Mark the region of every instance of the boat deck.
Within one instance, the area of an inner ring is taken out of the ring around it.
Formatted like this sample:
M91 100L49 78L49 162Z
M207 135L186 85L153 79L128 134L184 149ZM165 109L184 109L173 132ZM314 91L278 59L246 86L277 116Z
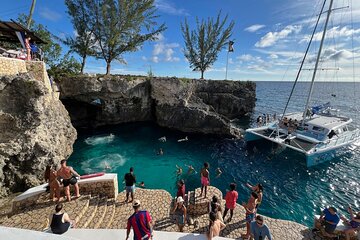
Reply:
M306 152L310 150L316 146L318 144L297 138L294 138L290 140L290 143L286 143L289 145L296 148L306 151ZM275 137L275 133L272 132L274 131L270 129L263 129L265 130L260 130L254 131L259 134L267 137L273 138ZM280 137L281 139L285 140L287 137L287 135L285 134L281 134ZM273 133L272 136L270 137L271 133Z

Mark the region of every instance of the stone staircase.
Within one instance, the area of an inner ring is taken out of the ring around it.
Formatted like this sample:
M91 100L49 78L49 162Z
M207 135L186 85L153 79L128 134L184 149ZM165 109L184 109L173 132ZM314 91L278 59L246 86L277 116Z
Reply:
M64 202L64 210L69 214L70 218L76 220L78 229L122 229L126 228L127 220L133 213L132 203L125 203L125 191L118 194L117 198L110 198L99 195L84 195L77 199L70 202ZM175 232L179 232L174 217L171 212L173 207L173 199L169 193L163 190L136 189L135 198L141 201L141 209L145 209L150 212L152 218L155 223L154 230L158 231ZM47 227L49 214L53 213L56 203L49 201L49 194L42 194L35 205L22 210L14 215L2 216L0 226L11 227L40 231L44 231ZM192 224L187 224L184 228L184 232L193 233L205 233L208 229L209 219L207 210L208 202L213 195L217 195L221 199L223 194L217 189L209 186L207 198L200 197L200 189L189 193L189 204L187 208L188 215L191 219ZM274 239L311 239L305 231L306 227L294 223L290 225L287 221L265 218L265 220L271 229L273 234ZM245 213L242 207L237 206L235 210L233 219L222 232L221 236L229 238L240 238L241 234L245 232ZM286 229L284 232L284 225Z

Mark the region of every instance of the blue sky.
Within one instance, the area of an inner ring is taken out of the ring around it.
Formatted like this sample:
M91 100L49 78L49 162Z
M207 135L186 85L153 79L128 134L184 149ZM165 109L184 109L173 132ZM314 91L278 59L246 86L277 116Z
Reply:
M160 17L158 21L167 25L168 29L161 35L157 41L145 43L142 49L134 53L125 54L126 65L113 61L111 73L122 74L135 74L146 75L150 67L156 76L172 76L192 78L200 78L200 72L192 72L183 54L184 42L180 28L180 24L187 18L192 27L195 23L195 17L204 18L215 17L220 9L223 14L228 14L230 20L236 21L232 38L235 42L235 51L229 54L228 79L237 80L293 80L314 24L315 19L323 0L229 0L225 1L215 0L156 0L156 4ZM339 68L339 71L321 71L320 77L330 76L335 78L339 81L353 81L354 72L352 66L360 66L360 0L334 0L334 8L351 5L352 8L335 11L329 25L328 39L325 44L323 57L320 66L324 68ZM66 11L66 7L62 0L37 0L34 16L35 22L44 24L55 35L62 36L75 34ZM16 19L18 13L28 13L32 0L7 0L2 2L0 13L0 20ZM227 53L224 48L213 66L205 74L206 79L224 79ZM104 61L91 58L87 61L85 72L92 73L105 73L106 66ZM310 57L305 68L313 69L312 60L316 53L313 46L310 51ZM316 34L314 46L318 46L321 34ZM310 80L310 71L302 74L304 80ZM355 74L358 80L359 73L356 69Z

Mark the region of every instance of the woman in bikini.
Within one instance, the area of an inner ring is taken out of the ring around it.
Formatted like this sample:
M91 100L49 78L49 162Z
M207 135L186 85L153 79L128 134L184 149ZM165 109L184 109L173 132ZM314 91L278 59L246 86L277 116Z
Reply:
M57 179L57 173L49 164L46 168L44 176L46 182L48 182L50 191L50 199L52 199L54 201L60 201L60 184L58 180Z

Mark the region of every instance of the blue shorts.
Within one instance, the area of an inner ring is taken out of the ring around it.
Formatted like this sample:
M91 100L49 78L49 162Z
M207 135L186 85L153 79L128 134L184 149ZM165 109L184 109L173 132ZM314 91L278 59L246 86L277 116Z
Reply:
M246 213L246 222L250 223L251 222L253 221L255 217L255 213Z
M126 186L126 193L131 193L129 192L134 193L135 191L135 185L131 186Z

